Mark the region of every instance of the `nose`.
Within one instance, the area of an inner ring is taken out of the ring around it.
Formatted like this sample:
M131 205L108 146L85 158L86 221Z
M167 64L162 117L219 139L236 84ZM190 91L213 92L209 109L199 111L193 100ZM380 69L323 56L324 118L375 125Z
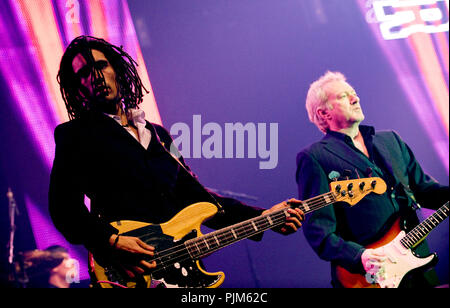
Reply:
M360 100L357 94L355 93L350 93L349 96L351 105L352 104L354 104L359 103L359 99Z

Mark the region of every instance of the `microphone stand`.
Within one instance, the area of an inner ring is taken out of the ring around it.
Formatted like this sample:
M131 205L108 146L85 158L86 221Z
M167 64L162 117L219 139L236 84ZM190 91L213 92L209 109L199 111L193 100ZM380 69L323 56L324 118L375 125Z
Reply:
M10 236L8 246L9 250L8 259L8 263L9 263L12 275L11 279L20 284L20 286L25 288L28 282L28 278L26 274L23 262L22 256L19 261L19 269L16 268L14 252L14 241L16 228L15 221L15 216L19 214L14 197L12 190L9 187L6 195L8 199L9 205L10 230ZM22 277L19 280L18 278L19 271Z
M16 230L15 223L15 216L17 212L16 203L11 188L8 188L8 191L6 195L8 199L9 205L10 230L10 237L8 245L9 249L8 262L11 266L13 264L14 258L14 244L15 228Z

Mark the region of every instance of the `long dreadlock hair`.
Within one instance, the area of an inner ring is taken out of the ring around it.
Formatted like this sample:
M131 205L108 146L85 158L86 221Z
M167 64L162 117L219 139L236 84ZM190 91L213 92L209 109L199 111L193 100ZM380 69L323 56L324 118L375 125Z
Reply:
M89 99L81 91L81 85L79 77L73 72L72 62L77 54L81 54L87 62L88 67L91 69L92 79L92 84L95 84L99 80L104 83L104 77L101 70L96 68L94 64L95 62L91 50L95 49L102 52L111 64L116 74L116 81L118 88L118 94L124 105L125 111L127 111L131 108L137 108L143 101L143 89L148 93L147 89L144 87L136 69L137 63L122 48L109 43L103 39L83 35L74 39L67 48L61 60L60 67L57 77L57 80L60 85L60 90L70 119L76 119L81 117L92 108Z

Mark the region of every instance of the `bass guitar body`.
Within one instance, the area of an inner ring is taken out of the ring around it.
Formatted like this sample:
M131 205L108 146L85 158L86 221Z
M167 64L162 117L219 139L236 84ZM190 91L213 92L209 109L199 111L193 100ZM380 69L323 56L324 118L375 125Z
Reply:
M200 227L203 222L218 212L216 205L206 202L201 202L190 205L182 210L166 223L154 224L125 220L113 222L112 226L119 230L119 235L136 237L155 248L155 254L148 262L156 261L156 268L149 273L132 280L124 271L119 261L112 256L100 265L90 253L89 265L91 275L95 284L104 287L154 287L213 288L220 286L225 278L224 272L208 273L202 268L200 259L229 245L284 224L289 216L288 208L283 208L260 215L204 235L200 231ZM305 214L319 209L336 202L343 202L352 206L356 204L365 196L370 193L383 194L386 189L386 183L380 178L365 178L352 180L335 181L330 184L330 192L303 201L297 205ZM290 208L295 207L291 203Z
M184 244L185 241L200 236L200 224L217 213L217 208L213 203L201 202L186 207L170 220L162 224L152 224L126 220L114 222L110 224L118 229L120 235L139 237L148 244L155 247L155 251L159 252L154 259L157 263L157 267L148 274L135 278L130 278L116 265L101 267L90 253L89 265L92 278L100 287L107 288L118 287L135 288L139 287L148 288L157 287L190 288L216 288L223 283L225 276L223 272L209 273L204 270L199 260L192 259Z

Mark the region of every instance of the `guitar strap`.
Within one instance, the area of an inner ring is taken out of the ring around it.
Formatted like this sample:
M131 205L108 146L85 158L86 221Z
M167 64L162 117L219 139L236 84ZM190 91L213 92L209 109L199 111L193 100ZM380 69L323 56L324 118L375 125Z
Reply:
M413 212L421 208L417 202L413 192L410 188L406 180L402 174L398 169L391 165L387 162L385 157L380 150L378 146L374 145L374 156L382 168L377 167L379 171L383 176L384 174L384 179L391 184L387 184L395 187L396 194L400 194L404 196L407 200L407 208L413 210ZM397 142L393 143L388 144L391 151L395 151L399 153L398 155L402 155L401 149Z
M170 150L167 149L164 142L162 142L158 134L156 129L153 125L153 124L147 121L157 142L164 150L168 155L174 159L189 176L193 179L194 183L200 187L214 202L214 203L218 209L218 210L219 215L224 213L224 209L223 208L214 196L199 182L197 178L191 171L187 169L185 165L180 161L178 157L181 157L181 153L178 151L177 147L172 144L174 143L171 143L170 148ZM171 153L174 152L176 153Z

